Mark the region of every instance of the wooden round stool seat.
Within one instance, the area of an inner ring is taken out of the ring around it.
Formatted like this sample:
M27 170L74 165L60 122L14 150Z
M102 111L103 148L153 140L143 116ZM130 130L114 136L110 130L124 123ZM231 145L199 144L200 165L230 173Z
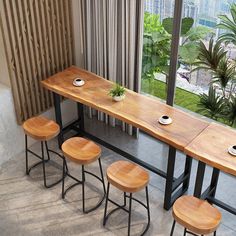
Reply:
M62 150L65 157L81 165L85 165L89 164L93 162L99 158L101 154L101 148L96 144L93 141L89 140L79 137L74 137L65 141L62 145Z
M41 116L37 116L29 119L24 122L23 127L25 134L37 140L44 141L50 140L58 135L60 131L60 128L58 124L52 120L46 118Z
M132 193L137 192L141 190L145 187L146 187L149 181L149 173L136 164L126 161L117 161L109 166L107 169L107 176L108 182L119 189L124 192Z
M203 235L215 232L220 223L221 219L221 214L218 209L215 208L206 201L197 198L192 196L183 196L176 200L176 201L173 206L173 216L176 221L180 224L194 233Z

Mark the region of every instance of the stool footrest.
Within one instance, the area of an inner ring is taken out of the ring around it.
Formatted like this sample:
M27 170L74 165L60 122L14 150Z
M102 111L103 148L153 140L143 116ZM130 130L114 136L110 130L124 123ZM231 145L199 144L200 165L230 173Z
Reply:
M50 149L48 149L47 141L41 141L41 146L42 156L39 155L28 148L27 134L26 136L25 134L25 143L26 161L26 174L29 175L32 169L42 164L43 167L43 171L44 185L46 188L50 188L56 185L61 182L64 178L64 176L55 182L51 184L47 184L46 175L46 168L45 164L51 162L49 153L53 153L58 156L63 160L64 160L64 157L60 154ZM28 165L28 153L29 153L41 160L30 167ZM52 161L54 164L53 166L58 169L62 169L61 168L57 163ZM47 159L45 159L44 150L44 142L45 144L47 155Z
M106 217L105 222L108 218L108 217L116 211L120 209L124 210L125 212L129 213L129 210L125 208L126 206L126 204L122 205L120 205L109 198L107 200L113 204L117 206L117 207L109 212ZM139 200L135 198L132 197L132 201L133 200L137 202L147 209L149 208L143 203ZM125 197L130 199L130 196L126 195Z
M27 174L29 174L31 170L41 164L42 164L44 163L42 162L47 163L51 160L50 159L46 159L42 160L44 159L36 153L29 149L25 150L27 151L33 155L41 160L41 161L38 162L34 164L28 169ZM55 154L61 158L62 160L64 157L62 155L52 150L48 149L48 152L54 153ZM53 166L56 168L58 167ZM59 167L58 169L60 169Z
M85 178L84 180L80 180L73 176L67 172L66 174L65 172L64 179L67 176L77 182L73 184L63 191L62 192L62 198L64 199L67 192L76 186L81 184L84 189ZM102 203L105 198L106 194L106 192L105 191L100 201L93 207L88 210L84 210L86 209L83 207L83 212L86 213L92 212L93 211L99 207ZM91 172L87 171L84 170L84 167L82 175L86 174L85 173L90 175L94 177L99 180L99 181L103 183L103 179L99 177ZM83 200L83 206L84 206L84 201L85 201L84 197L84 193L83 192L83 197L82 202ZM63 188L64 190L64 187Z
M146 195L147 205L146 205L139 200L135 198L134 199L131 192L129 196L125 191L124 194L124 204L122 205L119 204L110 199L109 196L110 183L108 182L107 192L106 199L104 216L103 220L103 224L105 227L106 222L111 215L118 210L121 209L128 213L129 215L128 232L128 236L130 235L130 229L131 211L131 206L132 200L133 200L145 207L148 213L148 221L146 226L141 235L142 236L146 233L150 226L150 214L149 207L148 190L146 186ZM117 207L112 210L107 214L107 210L108 202L114 203L113 204ZM129 198L129 209L126 209L126 198Z
M186 228L185 231L185 232L191 235L195 236L199 236L199 235L187 230Z
M45 161L42 160L32 165L28 170L27 174L29 175L30 171L34 168L41 164L43 164L43 162L46 163L50 160L43 160Z

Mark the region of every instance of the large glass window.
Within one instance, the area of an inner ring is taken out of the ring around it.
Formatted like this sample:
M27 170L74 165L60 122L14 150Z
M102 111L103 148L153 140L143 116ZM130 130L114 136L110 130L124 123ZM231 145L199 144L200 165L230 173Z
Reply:
M176 80L175 104L182 107L235 127L236 119L236 97L235 93L236 81L235 63L236 57L236 0L184 0L182 15L182 24L179 48L178 66ZM174 0L145 0L144 36L143 55L142 92L158 97L162 99L166 100L166 84L168 81L171 37L173 24Z

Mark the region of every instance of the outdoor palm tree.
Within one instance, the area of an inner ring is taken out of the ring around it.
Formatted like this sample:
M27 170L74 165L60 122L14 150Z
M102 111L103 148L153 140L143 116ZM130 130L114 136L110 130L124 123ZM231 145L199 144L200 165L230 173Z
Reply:
M224 100L221 96L217 95L213 86L210 86L208 95L206 94L205 93L200 95L200 101L198 105L199 109L198 111L211 118L216 119L221 115L224 113L225 106L224 105Z
M228 106L226 108L226 112L225 117L229 122L231 126L235 126L236 124L236 97L234 96L232 96L229 103L228 102Z
M230 43L230 42L236 45L236 4L232 4L230 7L231 18L226 15L220 15L219 18L222 21L216 26L219 28L226 30L226 32L222 34L219 38L220 41L224 41L226 43Z
M227 84L228 86L231 81L231 84L235 83L236 72L235 71L235 64L234 64L231 62L225 57L223 58L222 58L218 65L218 67L214 70L212 74L213 74L212 82L210 83L218 83L220 86L222 90L223 95L224 99L227 95L226 96L226 92ZM230 90L228 96L230 96L232 92L232 89L228 89Z
M213 37L212 37L209 42L209 46L207 48L203 41L200 41L198 45L199 52L198 59L193 65L197 67L192 71L200 69L204 69L212 71L215 71L218 67L221 60L226 56L227 52L228 51L225 51L222 45L220 40L217 40L215 44L214 43Z

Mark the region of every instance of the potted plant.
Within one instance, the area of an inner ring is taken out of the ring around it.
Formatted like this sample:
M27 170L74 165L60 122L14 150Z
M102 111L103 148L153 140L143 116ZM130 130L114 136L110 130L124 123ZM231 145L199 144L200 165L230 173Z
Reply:
M112 100L118 101L122 101L125 97L125 88L122 86L118 84L115 84L113 88L110 90L109 95L114 99Z

